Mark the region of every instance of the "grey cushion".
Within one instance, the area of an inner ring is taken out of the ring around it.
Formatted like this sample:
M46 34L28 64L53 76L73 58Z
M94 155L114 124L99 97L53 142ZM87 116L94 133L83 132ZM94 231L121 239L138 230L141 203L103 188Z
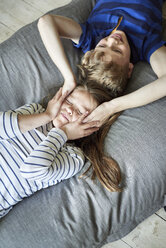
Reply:
M85 248L100 247L107 242L111 242L122 237L132 230L136 225L159 209L164 206L164 198L166 191L166 185L165 181L166 173L166 127L165 123L166 117L166 98L143 107L125 111L123 113L113 125L106 139L105 146L106 151L118 162L121 168L125 187L123 193L110 193L106 190L97 182L95 184L89 179L79 179L78 175L55 186L43 190L17 204L7 216L0 220L0 247L7 248L43 248L47 247L54 248ZM1 90L0 105L1 110L18 107L24 103L38 101L45 95L52 91L53 86L60 86L63 81L61 76L57 69L49 57L42 43L36 26L37 21L21 29L8 40L0 45L0 64L1 68L0 83ZM88 16L95 1L85 0L74 0L69 5L55 10L54 9L53 13L65 15L71 17L82 23ZM134 72L126 92L130 92L148 83L156 78L150 67L147 63L141 62L135 67ZM64 41L65 48L74 71L77 72L76 66L82 54L80 51L73 47L71 41ZM89 165L85 164L85 169Z

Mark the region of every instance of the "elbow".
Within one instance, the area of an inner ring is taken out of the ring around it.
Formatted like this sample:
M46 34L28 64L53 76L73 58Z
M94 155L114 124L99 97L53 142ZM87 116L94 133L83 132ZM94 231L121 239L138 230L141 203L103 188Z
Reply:
M53 19L51 14L47 14L39 18L37 25L39 31L45 27L50 24L50 21L51 23Z

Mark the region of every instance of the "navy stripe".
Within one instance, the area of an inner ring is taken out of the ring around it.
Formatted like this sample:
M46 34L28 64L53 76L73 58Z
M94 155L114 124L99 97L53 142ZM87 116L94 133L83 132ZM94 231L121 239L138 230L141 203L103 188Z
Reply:
M21 111L22 110L28 112L28 114L31 114L31 112L27 109L23 107L22 107L19 109L21 110L16 111L22 115L25 114L25 113Z
M63 176L66 170L65 169L67 168L65 168L67 165L67 163L64 162L64 158L61 156L62 157L63 165L63 171L61 175L61 178L63 178ZM68 163L69 167L70 167L70 163ZM61 154L60 153L60 155L61 155Z
M21 195L19 193L12 182L10 178L6 173L6 172L2 166L0 165L1 168L4 173L10 182L13 188L20 198L21 199L22 199ZM7 164L8 164L5 158L4 160L6 163ZM1 155L2 155L2 154L1 153ZM4 157L3 156L3 158L4 158Z
M13 200L17 203L17 200L13 198L13 197L9 191L5 184L2 180L1 178L0 180L3 185L5 189ZM1 195L2 195L2 194L1 193ZM10 204L9 203L9 205L10 205Z
M16 136L16 139L11 139L11 140L19 149L26 157L28 153L28 152L24 145L20 142L18 138ZM23 147L25 150L25 151L21 148L22 145ZM16 142L17 140L19 143L19 144ZM26 151L26 153L24 152ZM10 142L9 141L9 143L10 143ZM15 150L16 150L16 149L15 148ZM21 145L21 146L20 146L20 145Z
M23 133L22 135L28 144L31 148L33 151L33 146L31 144L27 139Z
M39 150L34 150L40 152L45 153L52 156L54 159L55 157L56 156L51 153L47 151Z
M152 14L152 3L148 4L148 2L146 5L146 1L142 1L139 3L130 3L128 2L124 3L120 1L118 2L119 1L114 2L110 1L109 2L105 2L100 4L101 5L97 5L97 8L94 8L92 15L96 14L100 14L101 10L103 13L103 10L107 10L111 11L113 9L117 8L122 9L126 8L127 9L131 9L133 10L142 12L143 14L146 13L148 8ZM155 11L157 11L157 12L161 10L161 5L154 4L154 1L153 3L155 6ZM148 12L149 14L149 11Z
M56 149L58 153L59 149L56 145L56 144L48 140L45 141L51 144L56 148ZM46 145L46 147L47 147L47 146Z
M56 161L60 162L59 163L59 167L58 164L54 163L58 166L55 166L58 168L56 172L54 169L53 171L54 173L50 179L52 180L53 177L54 179L54 180L58 178L62 168L62 165L60 160L57 156L56 159ZM58 172L58 173L56 176L57 171ZM53 168L54 168L54 167L53 166ZM59 172L58 171L59 170Z
M35 114L36 110L33 104L30 104L30 105L32 108Z
M50 137L56 140L59 144L61 147L61 142L55 137L50 134L49 133L49 137Z
M25 189L20 180L13 169L9 164L5 157L2 155L2 152L1 155L4 160L10 169L13 173L13 174L17 180L24 191L25 195L30 196L26 193ZM5 149L9 155L15 163L19 169L19 165L18 164L14 158L4 145L2 144Z
M61 134L56 131L53 131L60 136L64 142L65 144L65 139L64 138Z
M0 194L5 202L10 206L10 204L2 194L0 191Z
M33 191L29 182L27 182L29 181L25 179L26 182L31 192L32 194L33 192ZM13 147L16 153L23 162L24 160L15 148L16 147ZM19 168L21 167L17 164L19 167ZM1 145L3 145L2 142ZM10 142L9 143L10 145Z
M117 23L112 23L114 22L108 23L106 19L104 22L105 17L109 15L110 15L110 10L106 10L108 11L103 12L99 15L98 13L97 16L97 20L93 19L91 20L98 30L98 28L102 30L103 30L103 27L107 29L111 27L115 27L116 27ZM141 20L139 17L139 24L143 29L148 31L151 27L151 21L154 23L161 23L161 18L159 18L154 14L148 17L150 22L145 22L147 21ZM138 18L136 18L133 16L127 15L127 19L130 23L131 26L135 24L136 26L138 23ZM116 14L114 10L113 14L116 15L117 13L117 17L124 15L125 18L125 13L124 13L119 10L118 10ZM102 24L99 27L99 25L101 22ZM144 8L142 5L141 9ZM111 26L110 25L111 23ZM101 26L102 25L104 26Z
M69 158L67 153L65 152L64 154L66 157L68 164L68 165L71 169L71 166Z
M47 168L49 166L45 165L39 164L27 162L24 162L25 165L29 165L36 166L43 167Z
M70 163L68 163L68 170L66 174L66 178L67 178L71 170L71 166ZM67 163L65 162L64 157L61 155L62 159L63 159L64 165L66 165ZM65 166L64 167L65 167ZM67 167L67 166L66 166ZM66 168L65 169L66 169Z
M34 131L36 135L40 141L41 143L42 139L39 135L35 129Z
M10 125L13 133L16 137L16 135L14 131L13 125L12 118L13 113L11 111L10 116Z
M31 133L29 130L28 133L37 145L38 145L38 142L37 141ZM39 135L38 137L35 131L36 136L39 138ZM41 139L40 140L41 142Z
M5 125L5 121L6 117L5 118L6 112L4 112L3 115L3 127L6 134L9 139L10 137L7 132Z
M45 157L40 156L30 155L29 158L37 158L42 160L46 160L50 162L52 162L52 160ZM36 150L35 151L36 153Z

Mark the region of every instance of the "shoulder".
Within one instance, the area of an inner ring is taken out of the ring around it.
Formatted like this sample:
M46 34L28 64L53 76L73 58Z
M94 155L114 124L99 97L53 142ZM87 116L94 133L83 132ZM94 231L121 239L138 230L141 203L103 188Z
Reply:
M166 62L166 46L163 46L159 48L154 52L153 52L150 58L150 63L152 67L152 68L158 77L160 77L166 74L165 66Z

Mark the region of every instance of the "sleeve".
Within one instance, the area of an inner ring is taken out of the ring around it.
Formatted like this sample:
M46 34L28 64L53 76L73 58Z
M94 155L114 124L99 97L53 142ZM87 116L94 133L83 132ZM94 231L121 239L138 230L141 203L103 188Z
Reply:
M45 140L42 141L30 154L25 160L21 166L20 171L23 177L27 179L33 180L48 181L46 182L52 181L59 182L65 179L69 178L73 176L80 171L84 164L84 157L80 149L75 147L68 146L64 146L67 140L66 134L60 129L52 128L48 134Z
M153 34L153 39L150 39L146 41L144 45L144 49L143 54L144 54L144 58L149 64L150 62L150 58L153 53L161 47L165 45L166 45L166 41L163 41L157 34L155 38Z
M21 134L18 123L18 114L31 114L41 112L44 110L40 104L33 103L31 104L27 104L15 110L11 110L3 112L0 112L0 140L5 140L13 138Z
M89 51L94 48L95 44L94 45L95 35L95 29L92 28L92 25L87 22L83 23L85 24L80 24L80 25L82 29L82 33L78 44L77 44L73 42L74 46L78 48L81 48L84 54L85 53L88 51Z

